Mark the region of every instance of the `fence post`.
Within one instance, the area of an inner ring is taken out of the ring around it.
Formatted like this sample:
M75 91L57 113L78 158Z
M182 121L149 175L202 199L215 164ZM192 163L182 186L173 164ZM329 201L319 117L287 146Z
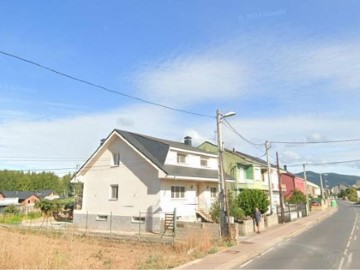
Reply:
M140 239L141 229L141 213L139 210L139 220L138 225L139 223L138 230L138 235Z
M87 232L88 226L88 210L86 213L86 220L85 233Z
M173 236L174 234L173 239L174 243L175 242L176 234L176 219L177 221L176 214L176 208L174 208L173 219Z
M110 217L110 235L112 232L112 212L111 210Z

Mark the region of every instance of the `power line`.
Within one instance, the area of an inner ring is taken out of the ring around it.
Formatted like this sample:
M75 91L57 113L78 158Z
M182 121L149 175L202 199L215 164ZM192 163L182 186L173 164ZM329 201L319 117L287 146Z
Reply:
M225 126L229 129L234 133L237 135L246 142L250 144L253 147L259 151L263 151L263 149L261 149L258 147L264 144L260 144L254 143L247 139L238 132L225 118L223 118L225 122Z
M342 164L349 163L360 162L360 159L356 159L356 160L338 161L329 162L315 163L304 163L306 164L304 165L313 166L320 166L325 165ZM286 165L289 166L303 166L304 164L289 164L291 165Z
M320 141L270 141L270 143L279 144L319 144L336 143L354 142L356 142L360 141L360 139L346 139L342 140L338 140Z
M155 106L164 108L170 110L198 116L205 117L215 118L217 117L213 116L197 113L184 110L172 107L162 104L154 102L141 98L133 96L114 90L108 88L98 84L93 83L83 79L78 78L56 70L52 68L43 65L27 59L8 53L0 50L0 53L7 56L36 66L59 75L81 83L86 84L110 93L119 95L132 99L145 103Z

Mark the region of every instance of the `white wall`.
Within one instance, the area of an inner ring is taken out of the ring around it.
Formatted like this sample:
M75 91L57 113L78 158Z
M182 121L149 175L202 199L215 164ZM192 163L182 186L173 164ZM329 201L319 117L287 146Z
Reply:
M139 212L155 211L160 202L159 194L160 184L158 177L158 170L153 167L143 158L125 143L118 138L108 142L105 149L101 152L99 157L93 162L93 166L87 172L84 176L84 187L83 204L81 212L87 212L90 214L108 214L124 216L138 216ZM118 200L110 200L110 194L111 190L110 185L117 185L119 186L119 196ZM116 151L120 153L120 158L121 162L119 166L112 166L112 151Z

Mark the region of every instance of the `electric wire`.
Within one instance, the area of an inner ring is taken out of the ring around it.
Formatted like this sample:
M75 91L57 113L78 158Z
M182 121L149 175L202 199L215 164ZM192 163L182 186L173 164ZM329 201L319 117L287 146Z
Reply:
M212 116L204 114L188 111L162 104L151 101L138 97L126 94L125 93L108 88L99 84L93 83L83 79L58 71L54 69L35 62L16 55L5 52L1 50L0 49L0 53L7 56L39 67L46 70L75 81L92 86L93 87L97 88L110 93L119 95L135 100L155 106L174 111L203 117L216 118L215 116Z
M354 159L356 160L339 161L322 162L316 163L310 163L294 164L290 164L286 166L301 166L305 165L310 166L316 166L329 165L342 164L349 163L360 162L360 159Z
M346 139L342 140L337 140L319 141L270 141L270 143L279 144L321 144L338 143L355 142L356 142L360 141L360 139Z

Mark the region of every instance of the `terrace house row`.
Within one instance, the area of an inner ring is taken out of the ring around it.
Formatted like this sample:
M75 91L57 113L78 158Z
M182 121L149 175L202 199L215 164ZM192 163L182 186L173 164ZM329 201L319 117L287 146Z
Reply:
M139 223L143 223L147 231L161 232L166 213L171 213L176 209L177 219L184 221L196 221L208 218L206 214L214 201L218 198L219 184L217 146L209 142L205 142L198 147L192 147L191 137L186 137L184 142L176 142L115 129L101 144L93 154L77 172L72 182L80 182L84 184L82 208L74 211L74 223L81 227L87 227L93 229L107 229L111 226L113 230L122 230L129 231L138 230ZM224 163L226 175L226 185L228 189L233 190L235 195L245 189L258 189L269 192L269 184L267 163L261 159L233 150L226 149L224 155ZM274 214L279 203L279 189L277 169L271 164L270 169L270 180L272 191L272 208ZM286 191L287 186L282 184L282 192Z

